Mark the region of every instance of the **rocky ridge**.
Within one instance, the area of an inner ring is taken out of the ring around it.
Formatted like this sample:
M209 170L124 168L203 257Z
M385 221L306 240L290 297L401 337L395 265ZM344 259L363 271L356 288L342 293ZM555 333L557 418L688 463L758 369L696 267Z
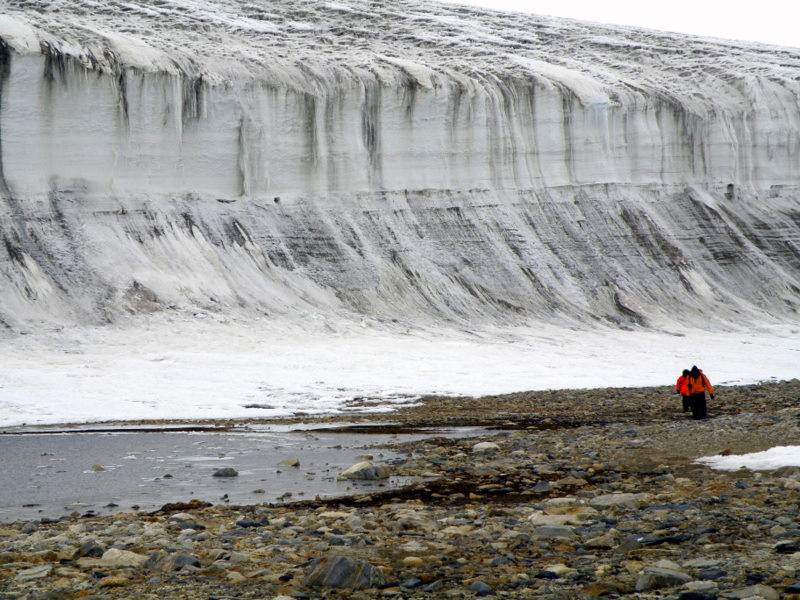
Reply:
M468 598L493 595L508 598L669 598L677 600L795 598L800 591L800 518L797 501L800 467L761 472L715 472L693 461L701 455L758 451L777 445L800 444L800 381L719 389L708 420L696 423L680 412L680 400L661 389L551 392L510 396L493 399L429 400L405 411L428 423L467 419L500 412L495 422L508 428L477 439L452 439L436 436L398 448L407 458L392 471L416 477L416 483L402 491L277 506L210 506L199 503L169 505L154 513L16 523L0 526L0 599L142 598Z

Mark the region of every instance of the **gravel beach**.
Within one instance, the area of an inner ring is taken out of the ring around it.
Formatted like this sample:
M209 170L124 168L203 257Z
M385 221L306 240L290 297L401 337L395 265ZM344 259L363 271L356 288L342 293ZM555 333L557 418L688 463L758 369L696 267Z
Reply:
M706 421L694 421L681 411L680 398L667 387L533 392L483 398L428 398L390 414L301 419L355 431L377 428L385 432L429 426L482 426L497 431L469 439L436 435L390 447L402 460L359 465L349 477L371 480L398 476L412 478L409 487L338 498L246 506L212 505L180 498L158 510L101 517L72 516L0 525L0 599L155 598L227 599L232 598L471 598L490 595L507 598L672 598L684 600L800 598L800 466L764 471L716 472L694 460L714 454L740 454L800 443L800 380L741 386L719 386Z

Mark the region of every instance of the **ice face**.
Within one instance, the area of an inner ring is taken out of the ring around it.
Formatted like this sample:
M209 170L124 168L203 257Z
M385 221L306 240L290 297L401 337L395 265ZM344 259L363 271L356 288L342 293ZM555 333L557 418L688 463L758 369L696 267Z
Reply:
M272 2L263 6L235 0L104 2L11 0L0 18L0 274L0 321L11 331L74 323L104 323L132 312L204 309L251 317L291 318L311 313L457 327L550 321L575 328L602 322L625 327L747 327L754 323L796 322L800 290L800 51L416 2Z

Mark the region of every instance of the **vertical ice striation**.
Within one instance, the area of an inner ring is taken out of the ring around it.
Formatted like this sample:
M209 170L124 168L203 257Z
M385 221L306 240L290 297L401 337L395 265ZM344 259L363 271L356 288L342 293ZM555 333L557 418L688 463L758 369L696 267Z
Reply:
M251 3L241 0L57 0L44 7L32 0L9 0L0 23L0 321L9 331L68 323L104 323L130 312L201 307L277 318L311 311L459 325L524 323L542 319L576 326L601 322L658 328L674 321L709 327L798 320L800 304L800 50L401 0L387 5L363 0Z

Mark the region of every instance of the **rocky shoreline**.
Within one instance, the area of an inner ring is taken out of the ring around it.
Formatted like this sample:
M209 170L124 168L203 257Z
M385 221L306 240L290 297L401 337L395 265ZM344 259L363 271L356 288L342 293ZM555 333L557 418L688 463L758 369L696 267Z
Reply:
M232 506L176 503L153 513L0 524L0 599L227 598L468 598L493 595L506 598L671 598L684 600L800 598L800 467L765 471L716 472L694 462L697 457L721 453L738 454L800 443L800 380L719 388L706 421L693 421L680 410L680 398L664 387L533 392L487 398L431 398L393 413L340 418L370 428L479 425L499 430L477 439L452 439L434 435L422 441L392 447L406 458L390 468L393 474L415 477L413 485L401 490L281 505ZM334 425L338 419L327 416L315 421ZM370 476L383 476L386 469L375 469Z

